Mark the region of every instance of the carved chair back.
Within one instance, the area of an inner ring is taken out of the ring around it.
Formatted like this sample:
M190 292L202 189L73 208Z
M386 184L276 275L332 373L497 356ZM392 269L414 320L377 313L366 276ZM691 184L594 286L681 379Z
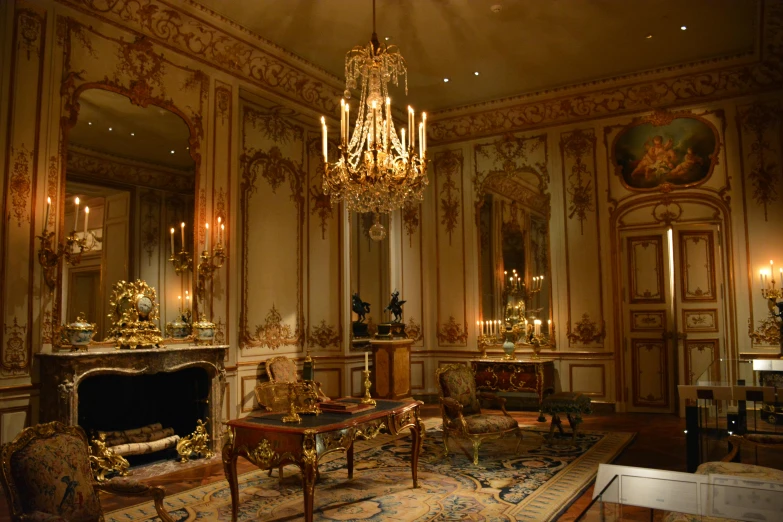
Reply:
M285 356L279 356L266 361L266 371L270 381L278 383L285 383L296 382L298 379L296 364L293 360Z
M476 394L475 374L474 370L470 367L464 364L450 364L436 369L436 378L438 385L438 390L440 398L451 398L459 402L463 408L462 413L466 416L481 413L480 402Z
M66 520L104 521L99 498L93 486L93 478L89 458L88 439L80 426L67 426L57 421L26 428L11 442L2 446L2 472L0 478L7 497L12 520L22 520L24 515L33 516L50 515L59 516Z

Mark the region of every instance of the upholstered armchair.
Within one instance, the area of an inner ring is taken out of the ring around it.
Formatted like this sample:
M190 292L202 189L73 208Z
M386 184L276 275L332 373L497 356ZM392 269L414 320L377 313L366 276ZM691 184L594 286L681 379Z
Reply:
M448 452L448 441L451 436L470 439L473 447L473 464L478 465L479 446L486 440L497 439L506 435L514 435L518 436L517 451L522 438L522 433L516 421L505 411L505 399L490 393L483 392L477 394L474 369L462 364L450 364L437 369L436 373L443 424L443 441L446 455ZM500 408L502 415L481 413L480 399L494 401Z
M270 382L275 383L294 383L299 380L295 361L285 356L279 356L268 360L266 363L266 372ZM314 381L319 397L319 402L329 401L321 389L320 383Z
M26 428L11 442L2 446L2 471L0 478L7 498L12 521L59 522L77 521L82 522L102 522L104 518L98 494L99 490L123 496L152 498L159 517L165 522L174 522L172 517L163 509L164 488L160 486L149 486L130 479L114 479L101 483L94 481L90 464L88 440L82 428L77 426L67 426L57 421Z

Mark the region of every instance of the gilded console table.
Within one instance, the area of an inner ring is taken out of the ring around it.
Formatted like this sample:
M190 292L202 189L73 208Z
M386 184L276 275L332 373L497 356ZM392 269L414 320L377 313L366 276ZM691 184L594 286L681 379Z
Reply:
M554 392L554 362L550 360L514 360L492 359L478 359L470 362L475 372L475 381L478 390L498 392L532 392L538 395L539 409L545 396Z
M282 423L283 413L256 413L243 418L229 421L222 454L225 475L229 483L232 503L232 522L237 520L239 505L239 496L237 474L237 459L241 456L262 469L277 469L280 465L293 464L301 468L304 496L304 519L309 522L313 520L313 506L316 474L319 459L329 453L336 451L346 451L348 478L353 478L353 442L357 439L371 440L383 430L395 435L409 428L412 436L412 449L411 460L413 487L418 488L417 468L424 430L419 413L421 401L395 401L378 399L376 407L366 412L353 415L325 412L317 416L303 415L300 423Z

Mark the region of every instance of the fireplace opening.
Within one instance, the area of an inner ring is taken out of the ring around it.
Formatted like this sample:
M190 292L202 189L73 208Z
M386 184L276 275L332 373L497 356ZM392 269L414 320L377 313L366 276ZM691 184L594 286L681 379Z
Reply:
M144 433L151 433L159 439L190 435L196 429L197 419L206 420L209 413L210 377L204 368L193 367L171 372L137 375L105 374L87 378L80 383L78 391L78 421L91 440L100 432L117 434L123 432L137 433L140 428L145 428ZM124 454L132 466L176 457L176 449L170 445L166 450L152 451L142 454ZM140 434L125 442L134 443L140 442L144 437Z

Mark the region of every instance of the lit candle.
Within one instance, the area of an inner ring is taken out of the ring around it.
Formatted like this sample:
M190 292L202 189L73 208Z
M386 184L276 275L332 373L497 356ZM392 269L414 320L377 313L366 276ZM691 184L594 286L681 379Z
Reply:
M369 370L368 363L368 352L365 351L364 353L365 357L365 371L367 371Z
M780 277L778 282L781 287L783 287L783 268L782 266L779 270Z
M535 320L534 321L534 333L536 337L540 336L541 320L537 319Z
M484 320L480 321L480 329L481 335L484 335Z
M174 237L175 229L172 227L171 227L170 231L171 247L171 251L173 255L175 253L174 242Z
M391 137L391 109L390 98L386 96L386 113L385 130L386 132L384 142L384 146L387 150L390 143Z
M345 142L345 133L346 129L345 122L345 100L341 98L341 141Z
M322 132L322 151L325 164L328 163L327 148L327 128L325 122L325 117L321 116Z
M85 205L84 224L84 232L85 238L86 238L88 227L89 207Z
M181 314L182 311L182 308L181 295L179 295L178 298L178 310Z
M182 250L184 253L185 249L185 231L184 233L185 223L183 222L181 222L181 244Z
M427 140L426 133L426 123L427 117L426 112L422 112L422 124L423 128L422 133L422 140L423 144L422 149L423 153L426 153Z
M413 126L412 128L413 122L412 124L413 114L413 110L411 106L408 106L408 134L411 140L413 135L412 130ZM409 149L409 144L406 148L406 151L408 147Z
M209 223L205 223L205 250L209 252L209 241L210 237L209 228Z
M419 125L419 158L423 157L423 139L422 135L423 131L423 123L420 122Z
M218 225L217 234L218 244L222 244L222 233L223 227L221 223L223 219L219 216L217 222L218 220Z
M548 335L551 336L553 335L552 328L552 323L551 319L549 320L548 321Z
M350 125L350 108L349 103L345 103L345 116L346 138L346 144L348 144L350 140L350 131L349 133Z
M220 232L221 237L221 241L224 240L225 232L225 225L223 224L220 225L221 229L221 234Z
M773 277L774 277L774 264L773 260L770 260L770 276Z
M51 198L47 196L47 204L46 211L43 228L43 235L46 233L48 226L51 204Z
M764 274L763 270L760 270L759 272L760 280L760 284L763 290L764 286L764 282L763 280L764 278Z
M79 211L80 201L79 197L75 197L74 201L75 205L75 214L74 221L73 230L76 231L78 223L78 215Z
M410 128L409 133L409 138L410 142L409 144L409 148L411 152L415 152L415 126L414 128L415 120L415 112L413 108L409 107L409 124Z
M407 157L407 153L406 140L406 129L403 127L401 130L401 144L403 151L403 157Z

